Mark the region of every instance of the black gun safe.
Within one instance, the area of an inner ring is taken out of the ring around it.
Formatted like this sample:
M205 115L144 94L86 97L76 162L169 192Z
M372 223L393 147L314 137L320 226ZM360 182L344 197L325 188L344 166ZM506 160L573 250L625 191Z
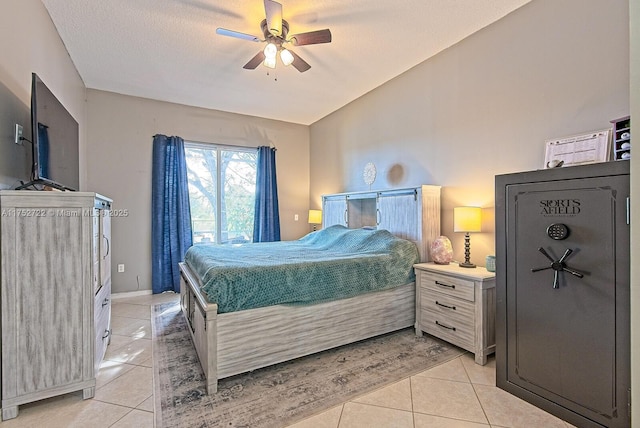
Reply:
M496 176L496 378L497 386L579 427L630 427L630 285L629 162L619 161Z

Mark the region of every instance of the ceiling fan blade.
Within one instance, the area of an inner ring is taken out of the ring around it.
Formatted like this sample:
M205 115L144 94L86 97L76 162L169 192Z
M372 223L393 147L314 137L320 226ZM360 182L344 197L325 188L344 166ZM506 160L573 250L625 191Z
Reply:
M276 1L270 0L264 0L264 4L268 29L271 34L275 36L280 36L282 33L282 5Z
M249 69L252 70L257 68L264 60L265 58L265 54L261 51L260 51L246 64L242 67L245 69Z
M294 58L293 62L290 64L292 65L300 72L304 72L310 69L312 67L294 52L290 50L289 51L292 55Z
M295 46L309 45L314 44L329 43L332 41L332 37L331 33L329 29L323 29L325 30L320 30L297 34L291 36L289 41Z
M251 41L256 42L261 42L262 40L254 36L247 34L222 28L217 28L216 33L220 35L232 37Z

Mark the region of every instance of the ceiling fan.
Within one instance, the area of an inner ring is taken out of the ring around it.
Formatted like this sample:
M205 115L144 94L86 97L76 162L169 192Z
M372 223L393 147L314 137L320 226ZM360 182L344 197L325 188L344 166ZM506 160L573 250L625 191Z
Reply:
M264 39L251 35L222 28L217 28L216 33L222 35L257 42L267 42L266 47L252 58L243 68L248 69L256 69L261 63L270 68L275 68L278 54L279 53L281 60L285 66L292 65L300 72L304 72L311 68L309 64L292 51L284 47L288 44L299 46L326 43L330 43L332 39L331 33L329 29L320 30L291 35L289 35L289 23L282 18L282 4L272 0L264 0L266 19L262 20L260 26L263 33Z

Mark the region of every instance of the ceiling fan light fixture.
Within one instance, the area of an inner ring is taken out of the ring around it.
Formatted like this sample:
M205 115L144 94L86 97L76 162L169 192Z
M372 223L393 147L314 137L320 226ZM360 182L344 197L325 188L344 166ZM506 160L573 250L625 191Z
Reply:
M275 0L264 0L265 18L259 23L264 38L222 28L216 30L216 34L256 42L267 42L267 45L242 67L248 70L255 70L261 63L267 68L276 69L278 52L284 66L292 65L299 72L305 72L312 67L295 53L284 48L284 43L289 43L295 46L299 46L329 43L333 40L330 29L318 30L289 35L289 23L282 16L282 4Z
M292 54L289 50L283 48L280 53L280 56L282 61L285 66L289 66L294 60L294 58Z
M273 57L266 56L264 62L263 61L264 66L269 67L267 68L275 69L276 67L276 58L275 56Z
M273 62L275 66L275 60L278 50L277 46L273 43L268 43L265 48L264 51L265 57L269 59L273 59Z

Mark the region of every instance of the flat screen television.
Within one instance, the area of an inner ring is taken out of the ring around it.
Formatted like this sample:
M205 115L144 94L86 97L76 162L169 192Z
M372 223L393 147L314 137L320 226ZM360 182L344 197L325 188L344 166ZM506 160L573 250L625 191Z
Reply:
M39 77L32 72L31 112L33 151L32 178L30 182L18 188L38 188L38 185L50 186L62 190L77 190L79 186L79 127L77 122Z

